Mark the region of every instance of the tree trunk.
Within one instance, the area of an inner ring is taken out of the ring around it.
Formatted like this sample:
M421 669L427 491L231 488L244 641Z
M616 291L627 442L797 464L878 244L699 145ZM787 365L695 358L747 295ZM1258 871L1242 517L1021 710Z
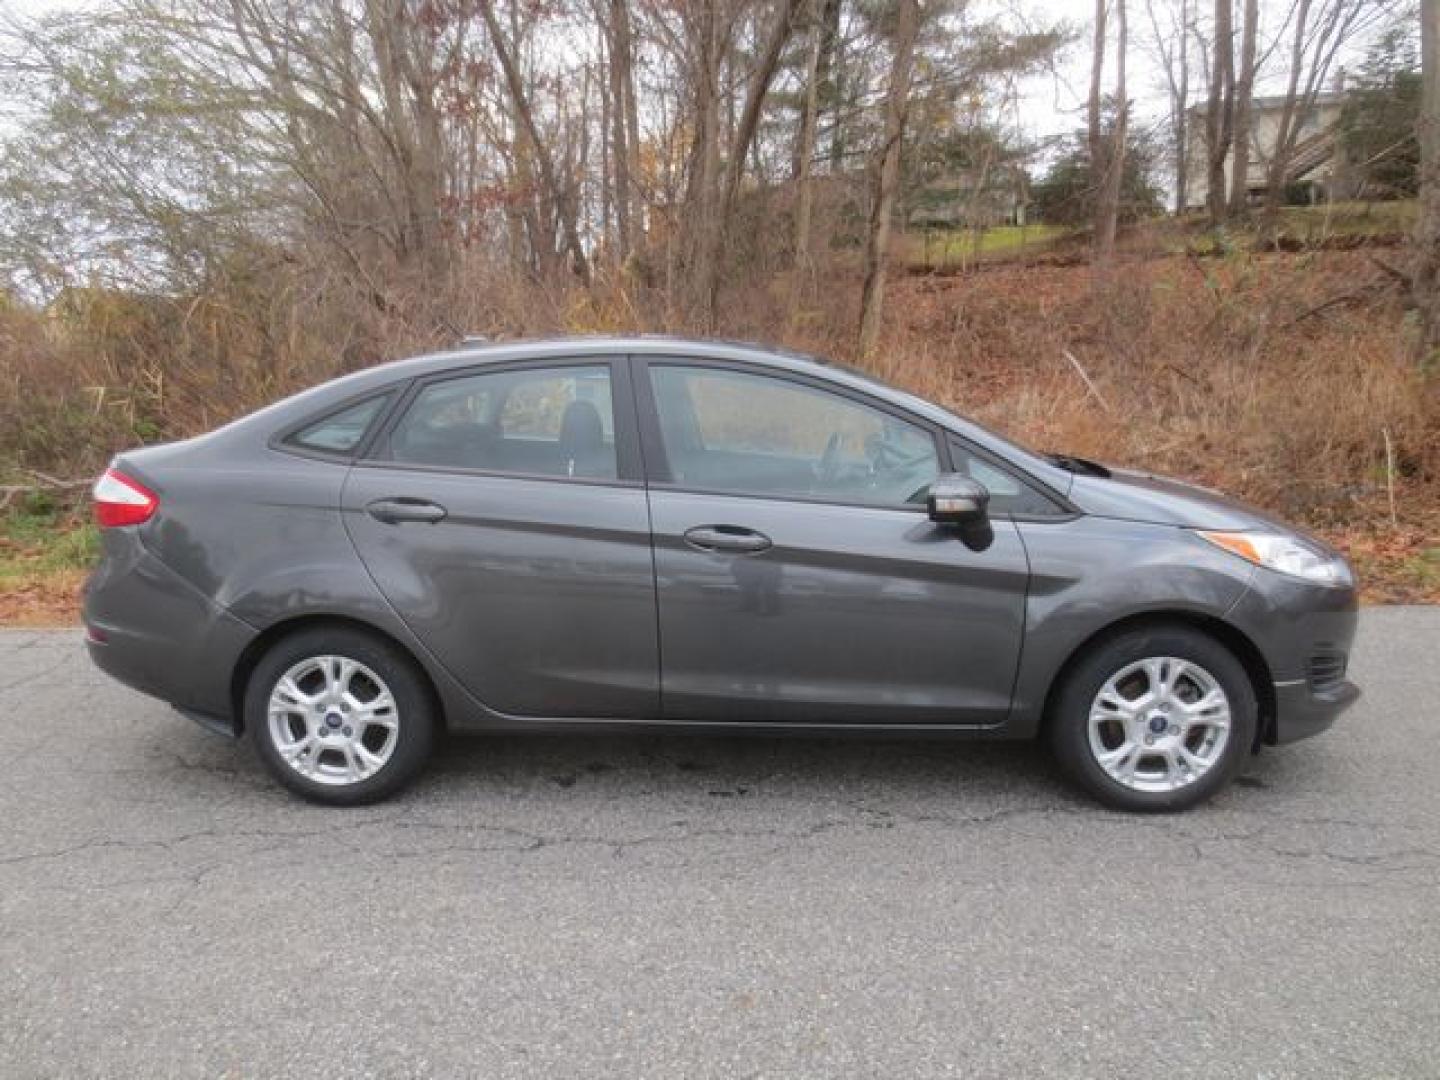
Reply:
M763 104L775 76L783 49L793 30L793 20L801 0L784 0L765 43L749 85L741 113L735 124L724 166L720 197L714 225L703 234L705 247L702 251L697 274L709 321L713 326L718 298L720 247L731 217L745 163L756 134Z
M401 253L413 265L423 266L428 272L443 276L447 260L439 230L442 172L439 156L439 119L429 95L432 88L411 70L405 37L405 21L402 8L391 0L368 0L365 10L365 25L374 50L382 110L394 145L398 177L405 209L399 232Z
M1274 141L1274 150L1268 171L1264 226L1268 234L1277 226L1287 187L1294 178L1292 170L1306 118L1310 115L1340 54L1351 41L1390 9L1371 0L1297 0L1292 41L1290 77Z
M1258 0L1245 0L1239 75L1235 83L1234 118L1232 141L1232 166L1228 213L1231 218L1244 218L1248 212L1248 178L1251 144L1252 104L1255 76L1258 11Z
M1417 255L1413 286L1414 299L1420 316L1419 362L1430 371L1440 353L1440 0L1421 0L1422 94L1417 130L1421 153L1419 203L1419 216L1413 240Z
M746 158L754 141L763 104L776 74L781 54L793 31L794 18L802 0L784 0L758 61L749 86L743 108L734 133L732 146L727 156L722 206L722 226L727 223L729 213L738 189Z
M1100 128L1100 79L1105 43L1105 0L1097 0L1096 56L1093 66L1090 106L1090 136L1093 141L1092 158L1092 174L1098 178L1094 225L1094 261L1101 270L1107 270L1113 260L1125 161L1129 107L1126 83L1126 59L1128 36L1126 0L1114 0L1117 30L1115 99L1116 117L1108 140L1103 138Z
M817 20L813 28L813 38L807 68L801 124L796 155L796 203L793 271L787 313L787 325L793 329L798 319L805 286L813 275L814 266L810 248L813 210L813 158L815 153L819 100L820 60L823 52L824 26Z
M1098 188L1101 182L1104 156L1102 117L1103 70L1106 47L1108 0L1096 0L1091 75L1087 105L1087 142L1091 173L1090 183Z
M612 157L611 135L612 99L611 79L613 67L609 37L603 26L598 41L601 70L597 81L600 103L599 132L600 166L598 182L600 206L599 219L599 232L616 267L624 263L620 253L621 241L618 216L614 222L613 196L617 184Z
M610 0L608 35L610 59L609 80L611 160L614 178L614 207L617 229L617 252L619 261L623 264L633 249L634 237L632 226L633 203L631 170L632 156L629 140L627 104L633 93L633 70L632 47L627 0Z
M820 53L816 77L819 99L817 116L828 111L831 125L829 159L831 175L839 174L844 167L845 148L842 133L841 101L843 84L839 53L840 41L841 0L821 0L820 37Z
M699 309L709 318L710 283L718 270L711 264L718 255L720 168L719 152L720 124L719 100L721 47L719 17L714 5L705 3L695 32L699 40L694 77L694 128L687 189L686 210L691 215L688 267L691 277L688 291L692 309Z
M1233 35L1231 0L1215 0L1214 39L1212 46L1212 68L1206 119L1207 161L1207 204L1212 224L1219 225L1225 218L1227 207L1226 199L1227 191L1225 166L1232 139L1234 94Z
M1189 156L1189 105L1188 101L1189 83L1189 9L1190 0L1181 0L1178 51L1178 70L1175 82L1175 114L1173 122L1174 138L1176 149L1176 215L1184 213L1188 202Z
M623 27L625 70L622 80L624 125L626 130L627 168L631 198L629 221L631 251L643 247L645 234L645 214L644 179L641 166L638 109L636 99L634 65L634 36L627 2L621 2L616 16Z
M872 355L878 343L881 325L886 268L891 225L900 178L901 154L915 45L919 27L918 0L898 0L896 31L887 97L883 138L879 150L865 253L858 352L863 358Z
M590 266L579 234L578 217L570 184L561 185L547 144L541 139L519 69L496 19L491 0L481 0L479 7L507 85L517 117L527 137L541 180L554 203L566 247L571 255L573 270L587 287L591 284Z
M1305 65L1306 36L1309 29L1310 0L1298 0L1291 49L1290 71L1281 111L1272 145L1271 157L1267 171L1267 184L1265 198L1264 223L1267 233L1273 229L1284 201L1290 155L1285 145L1290 142L1297 115L1297 106L1303 69Z
M1145 0L1153 43L1161 63L1168 93L1170 147L1174 162L1175 188L1174 213L1182 214L1187 206L1189 161L1189 44L1191 31L1190 0L1179 0L1178 13L1171 5L1168 27L1163 27L1157 14L1155 0Z

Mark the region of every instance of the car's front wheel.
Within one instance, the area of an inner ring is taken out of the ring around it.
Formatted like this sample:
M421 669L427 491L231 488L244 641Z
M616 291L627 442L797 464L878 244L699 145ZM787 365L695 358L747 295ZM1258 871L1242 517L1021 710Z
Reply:
M1256 698L1245 668L1225 645L1202 632L1177 624L1135 628L1103 641L1080 658L1059 689L1049 721L1049 736L1060 764L1078 784L1105 803L1126 810L1183 810L1202 802L1230 782L1252 750L1258 718Z
M414 777L426 762L432 743L435 710L425 683L410 658L382 639L345 627L315 627L282 639L265 654L250 677L245 702L245 722L262 761L283 785L306 798L331 805L355 805L385 798Z

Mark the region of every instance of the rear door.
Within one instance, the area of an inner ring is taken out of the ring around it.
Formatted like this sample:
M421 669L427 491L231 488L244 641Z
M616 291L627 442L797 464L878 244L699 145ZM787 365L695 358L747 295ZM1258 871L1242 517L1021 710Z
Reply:
M932 524L917 497L950 462L950 450L935 427L869 397L842 391L822 381L728 363L657 359L641 364L640 404L655 542L663 707L666 717L725 721L999 724L1007 716L1022 639L1028 564L1015 524L996 516L988 538L964 540L953 530Z
M655 715L658 705L658 661L650 535L627 364L610 358L496 364L425 380L412 389L365 459L352 469L343 494L344 517L361 557L389 602L424 644L477 698L496 711L518 716L643 718Z

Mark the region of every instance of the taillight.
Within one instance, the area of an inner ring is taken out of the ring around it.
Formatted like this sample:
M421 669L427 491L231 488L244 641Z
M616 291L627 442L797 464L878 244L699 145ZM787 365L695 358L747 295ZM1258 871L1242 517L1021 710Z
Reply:
M96 483L92 492L97 523L103 528L137 525L149 520L159 507L159 497L137 481L112 468L107 470Z

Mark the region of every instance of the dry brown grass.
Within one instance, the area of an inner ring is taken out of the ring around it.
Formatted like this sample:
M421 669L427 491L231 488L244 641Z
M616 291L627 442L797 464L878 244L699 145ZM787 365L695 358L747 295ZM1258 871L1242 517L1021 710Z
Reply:
M1137 256L1099 284L1086 266L1002 266L963 276L898 278L891 283L883 348L869 366L884 378L947 404L1027 444L1178 475L1220 488L1319 530L1354 552L1379 599L1440 597L1440 416L1440 381L1420 374L1408 356L1406 314L1389 277L1362 250L1204 258ZM476 271L462 289L381 311L364 297L288 276L281 267L204 297L182 300L79 293L48 315L0 307L0 467L23 465L73 477L94 472L112 451L136 442L187 435L337 373L452 341L454 323L491 336L640 330L694 331L660 294L626 274L590 294ZM807 308L789 331L784 311L790 283L781 275L758 275L726 292L720 335L773 341L850 361L859 281L839 258L807 289Z
M1359 252L1318 257L1260 256L1231 261L1152 260L1121 266L1110 283L1097 287L1085 268L1031 268L956 279L912 279L898 288L892 313L901 316L887 373L1029 443L1175 474L1220 487L1312 524L1345 525L1387 496L1386 432L1394 459L1397 508L1404 516L1434 511L1440 421L1435 380L1423 377L1408 356L1398 295L1388 293L1316 310L1380 274Z
M80 619L81 589L85 574L79 571L58 571L9 579L0 581L0 627L59 627L76 625Z
M1363 251L1315 255L1260 255L1221 260L1150 259L1122 265L1110 282L1097 285L1087 267L1031 267L991 271L960 278L909 278L892 294L890 351L878 366L883 374L1031 445L1175 475L1221 489L1317 530L1352 554L1373 600L1440 600L1440 380L1422 373L1411 359L1402 297Z

